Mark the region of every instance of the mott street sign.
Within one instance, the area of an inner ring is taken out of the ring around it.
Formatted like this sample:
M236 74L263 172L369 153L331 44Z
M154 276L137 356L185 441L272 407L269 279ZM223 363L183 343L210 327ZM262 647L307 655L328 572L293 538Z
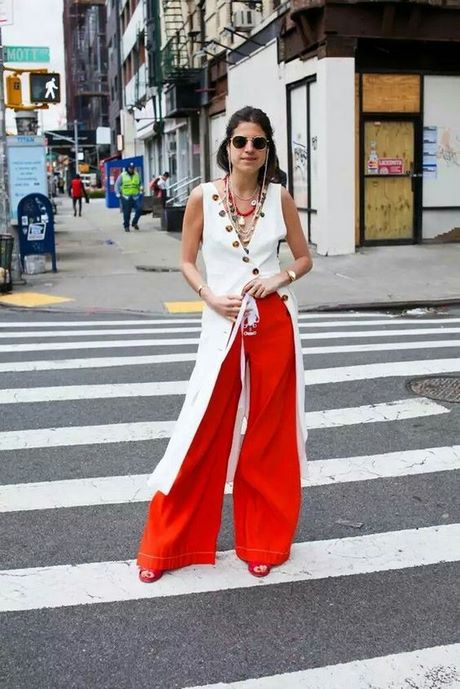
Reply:
M60 82L60 73L30 73L30 99L32 103L58 103L61 101Z
M48 47L34 46L4 46L4 59L6 63L49 63L50 59L50 51Z

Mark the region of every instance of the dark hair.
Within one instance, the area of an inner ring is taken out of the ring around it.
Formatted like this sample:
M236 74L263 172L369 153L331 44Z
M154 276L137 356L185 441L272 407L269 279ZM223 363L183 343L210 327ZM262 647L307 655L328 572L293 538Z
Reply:
M273 138L273 129L269 119L265 112L260 109L249 106L245 107L237 111L231 116L226 129L226 137L219 147L217 154L217 163L227 174L230 170L227 148L234 131L240 123L247 122L251 122L260 126L264 132L268 142L268 147L267 181L271 181L278 173L279 167L275 144ZM264 166L261 166L258 177L259 182L263 181Z

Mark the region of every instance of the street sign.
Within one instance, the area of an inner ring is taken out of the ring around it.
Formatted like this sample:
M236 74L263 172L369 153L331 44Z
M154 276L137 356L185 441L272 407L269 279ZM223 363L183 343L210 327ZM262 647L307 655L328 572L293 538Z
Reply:
M30 73L30 99L32 103L58 103L61 101L60 80L60 73Z
M21 136L7 136L7 148L9 172L9 187L11 214L12 221L17 219L17 208L20 201L26 195L38 192L46 195L48 191L46 168L46 153L44 137L40 136L25 135Z
M48 142L47 146L55 146L61 148L72 148L74 145L74 129L69 130L56 130L46 131L46 135ZM78 130L78 137L79 147L82 147L96 144L96 130Z
M4 61L7 63L50 63L50 50L48 47L34 46L4 46Z
M9 25L13 24L13 0L0 0L0 27Z

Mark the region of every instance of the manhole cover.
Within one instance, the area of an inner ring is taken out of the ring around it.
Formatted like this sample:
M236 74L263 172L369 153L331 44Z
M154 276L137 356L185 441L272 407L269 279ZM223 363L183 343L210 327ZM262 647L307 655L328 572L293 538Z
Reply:
M415 379L408 382L409 389L416 394L430 398L450 402L460 402L460 376L454 376L444 377L435 376Z

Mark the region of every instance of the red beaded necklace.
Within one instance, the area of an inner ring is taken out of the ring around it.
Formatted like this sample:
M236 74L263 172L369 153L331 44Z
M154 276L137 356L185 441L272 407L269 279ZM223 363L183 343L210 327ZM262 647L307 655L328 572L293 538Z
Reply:
M254 213L256 208L256 204L252 204L249 210L245 212L241 211L238 207L230 188L228 174L225 179L225 182L227 190L228 197L230 205L234 208L236 215L244 218L249 216Z

